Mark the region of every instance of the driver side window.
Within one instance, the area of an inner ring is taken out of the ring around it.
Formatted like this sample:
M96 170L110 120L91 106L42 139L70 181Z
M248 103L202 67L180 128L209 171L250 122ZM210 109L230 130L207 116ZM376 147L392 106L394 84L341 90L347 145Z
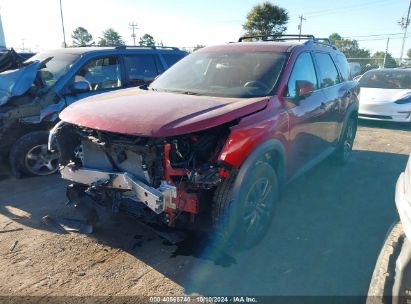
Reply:
M307 52L300 54L295 63L288 82L287 87L286 97L292 98L296 98L298 95L296 82L302 80L311 82L315 88L318 88L318 84L314 66L312 58L310 53Z
M76 82L83 81L88 83L92 91L96 91L100 90L116 88L121 87L121 76L120 67L119 63L118 58L113 56L114 57L105 57L92 60L87 63L79 70L75 76L74 81Z

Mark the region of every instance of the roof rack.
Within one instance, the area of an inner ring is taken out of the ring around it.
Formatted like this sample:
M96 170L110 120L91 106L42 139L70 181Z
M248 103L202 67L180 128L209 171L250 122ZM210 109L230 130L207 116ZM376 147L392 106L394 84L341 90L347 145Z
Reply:
M256 35L240 37L238 41L239 42L243 42L244 40L253 39L259 39L263 41L269 41L288 40L294 40L298 39L298 40L302 39L307 40L315 40L315 37L312 35L304 35L284 34L273 34L269 35Z
M330 39L326 38L316 38L312 35L287 34L272 34L270 35L260 35L244 36L239 38L238 42L243 42L250 39L256 40L267 41L283 41L296 40L300 41L302 40L306 40L304 44L317 44L329 47L332 47L333 49L337 49L335 45L332 43Z
M120 49L137 48L154 49L167 49L178 50L180 49L176 47L160 46L136 46L122 45L118 45L120 46L116 46L115 49Z

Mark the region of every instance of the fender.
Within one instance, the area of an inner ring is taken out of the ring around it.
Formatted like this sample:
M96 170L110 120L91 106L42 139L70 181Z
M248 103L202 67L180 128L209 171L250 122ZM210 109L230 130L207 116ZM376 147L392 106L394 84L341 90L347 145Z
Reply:
M274 97L264 110L243 118L238 124L230 128L230 133L219 155L218 159L221 161L239 169L248 156L252 154L259 146L272 139L280 142L286 151L287 150L289 139L288 141L289 127L289 119L288 114L280 102Z
M265 159L269 164L273 166L277 174L279 180L280 190L285 181L285 150L283 144L279 140L275 139L271 139L259 145L246 159L240 168L238 172L236 180L233 189L234 193L238 193L241 186L241 184L247 173L255 164L257 160Z

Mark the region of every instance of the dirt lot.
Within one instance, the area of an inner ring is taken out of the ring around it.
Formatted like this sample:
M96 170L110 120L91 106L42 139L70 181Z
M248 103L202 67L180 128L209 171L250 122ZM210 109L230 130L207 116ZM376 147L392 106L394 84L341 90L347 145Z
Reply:
M41 218L45 215L60 215L66 213L64 189L65 183L56 176L20 180L4 179L0 183L0 295L178 295L195 293L210 295L232 294L257 295L362 295L366 293L374 265L388 228L397 220L394 204L394 188L397 177L404 168L411 149L411 128L386 124L366 123L359 128L352 160L347 166L340 168L327 161L290 184L282 201L278 204L276 218L266 239L255 249L232 256L220 256L207 247L207 238L200 235L190 235L187 240L177 246L170 245L146 227L128 218L118 217L104 224L93 235L84 235L57 230L42 223Z

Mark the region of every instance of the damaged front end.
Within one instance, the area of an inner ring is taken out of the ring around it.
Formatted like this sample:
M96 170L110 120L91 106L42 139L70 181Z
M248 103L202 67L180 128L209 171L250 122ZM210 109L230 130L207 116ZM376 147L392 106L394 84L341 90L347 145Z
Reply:
M49 59L41 61L36 61L17 70L7 71L0 74L0 156L6 156L12 145L22 136L33 130L49 129L58 118L58 114L65 106L65 101L56 92L45 86L39 73L39 71Z
M182 224L186 226L191 223L200 215L209 211L211 197L209 191L221 183L224 178L228 176L231 169L226 165L218 162L218 156L228 136L230 124L220 126L191 134L160 138L145 137L119 134L76 126L62 121L50 132L49 149L58 149L60 153L60 171L63 178L75 182L67 188L67 197L76 207L86 202L104 206L115 212L123 211L149 222L162 223L173 227ZM88 222L95 224L97 220L95 212L87 208L86 215Z

